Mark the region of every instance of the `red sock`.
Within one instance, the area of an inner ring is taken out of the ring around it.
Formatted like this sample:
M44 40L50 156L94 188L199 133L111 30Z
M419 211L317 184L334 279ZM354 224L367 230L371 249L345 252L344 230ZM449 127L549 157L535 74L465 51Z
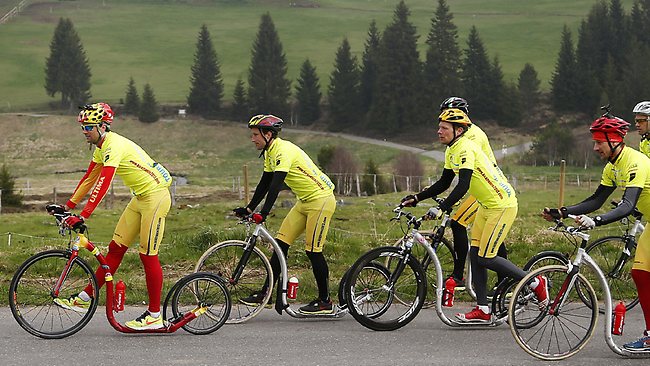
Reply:
M140 258L143 264L144 268L149 299L149 304L148 308L149 312L160 312L160 303L163 280L163 272L157 255L149 256L140 253Z
M128 247L117 244L114 240L109 243L109 248L108 252L106 256L106 260L108 265L111 270L112 275L116 275L115 274L120 265L124 255L128 249ZM98 288L101 289L105 282L105 272L100 266L96 271L95 275L97 279ZM84 290L91 298L94 293L91 285L88 285Z
M631 273L634 281L636 285L640 304L643 311L646 326L645 330L650 330L650 272L642 270L636 269L632 269Z

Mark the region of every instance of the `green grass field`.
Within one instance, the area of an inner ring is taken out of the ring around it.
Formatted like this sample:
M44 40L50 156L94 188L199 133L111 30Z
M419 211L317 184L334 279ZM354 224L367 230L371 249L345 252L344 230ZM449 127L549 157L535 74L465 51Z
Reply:
M189 76L199 29L202 24L207 25L217 52L225 85L225 99L230 99L237 78L247 79L251 47L257 31L261 14L270 12L280 36L289 65L289 79L296 80L301 63L308 57L316 68L325 92L333 66L335 53L344 36L349 39L353 52L360 60L369 24L375 18L381 31L391 21L397 1L365 1L325 0L298 4L317 4L317 7L289 7L287 2L260 0L246 2L208 1L186 2L103 0L79 0L75 1L45 1L32 4L20 15L0 27L0 70L0 112L45 108L48 102L59 100L47 96L44 90L44 66L53 32L60 17L71 18L82 41L91 66L93 98L115 102L124 96L129 77L133 76L140 91L145 83L150 83L158 100L163 103L183 103L189 91ZM556 61L562 27L567 23L574 32L574 42L577 38L577 26L597 0L577 0L569 2L554 0L500 0L484 1L448 0L449 5L459 32L459 45L465 49L467 35L472 24L477 27L491 58L498 55L507 80L515 80L526 62L532 63L538 72L543 88L547 88ZM429 0L408 0L407 4L411 11L411 22L416 25L420 37L418 44L423 59L425 43L437 2ZM2 0L0 10L18 1ZM629 13L633 0L623 0L623 4Z

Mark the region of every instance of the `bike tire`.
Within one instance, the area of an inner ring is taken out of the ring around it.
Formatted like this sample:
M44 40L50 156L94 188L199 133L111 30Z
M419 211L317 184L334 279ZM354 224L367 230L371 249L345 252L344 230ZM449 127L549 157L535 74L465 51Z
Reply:
M194 310L198 307L206 307L207 311L181 327L189 333L200 335L209 334L219 329L228 320L232 306L230 295L224 280L216 275L208 272L196 272L182 278L178 281L171 299L171 307L174 318L178 319L184 314Z
M243 303L241 299L249 296L253 293L260 291L266 282L273 283L273 272L269 261L265 254L258 248L254 247L250 257L238 281L233 280L233 273L243 255L248 243L240 240L228 240L216 244L205 251L196 264L195 272L212 272L226 281L228 290L230 294L232 307L227 324L241 323L250 320L260 313L271 297L272 291L268 290L260 304L251 305Z
M428 286L427 299L423 305L425 309L435 306L437 294L437 276L435 266L431 265L432 261L429 254L423 246L417 245L412 246L412 253L418 258L422 258L421 265L426 274ZM443 278L446 272L449 276L453 272L454 264L454 258L455 254L453 245L448 239L443 237L441 242L436 249L436 254L442 268ZM403 239L400 239L395 246L398 247L402 246ZM387 267L391 266L389 262L392 259L387 259ZM398 295L395 300L402 302Z
M78 257L73 261L68 274L60 289L58 298L67 298L78 294L90 283L94 291L89 307L86 312L79 312L61 307L55 304L52 291L64 269L72 253L65 250L49 250L34 255L26 260L15 273L11 281L9 289L9 304L13 316L20 326L34 336L47 339L58 339L70 336L82 329L90 321L96 310L98 303L98 288L94 272L84 260Z
M387 281L390 276L389 270L384 266L378 263L370 262L361 271L366 273L360 273L358 277L364 277L372 276L374 275L368 271L373 271L377 273ZM339 300L339 308L343 310L347 309L348 305L345 292L352 267L350 267L345 273L339 284L339 292L338 296ZM376 307L371 311L367 312L366 316L370 318L375 318L384 314L389 309L392 300L386 302L381 306Z
M511 332L517 343L524 351L536 358L548 361L561 360L569 357L579 352L587 343L593 334L597 323L598 313L598 307L596 293L586 277L578 272L573 285L559 307L554 307L554 302L562 288L567 277L568 267L560 265L549 265L538 269L531 272L520 281L514 290L508 311L508 321ZM549 294L549 304L540 309L539 304L529 285L537 275L546 276ZM585 301L584 295L588 299L589 305ZM553 314L548 309L554 309Z
M560 252L556 251L545 251L538 253L529 259L527 263L524 265L523 270L529 272L542 267L549 265L567 265L570 260L567 256Z
M500 319L507 316L510 301L512 297L512 293L518 282L513 279L508 277L501 281L498 285L495 291L493 296L491 305L492 309L492 313L496 319Z
M492 313L498 318L500 318L507 315L512 293L518 282L511 278L507 278L499 283L492 299ZM529 272L548 265L567 265L569 262L569 258L560 252L554 251L543 251L530 258L528 262L524 265L523 270Z
M412 256L405 257L401 248L388 246L373 249L361 256L352 266L345 291L349 312L360 324L370 329L378 331L389 331L398 329L406 325L416 317L424 304L427 290L426 275L417 259ZM388 279L378 271L364 271L364 269L384 265L389 257L399 260L390 261L391 267L385 268L390 275ZM404 268L398 278L391 279L395 274L395 269L404 264ZM398 294L402 301L393 301ZM380 314L377 309L381 309Z
M622 254L626 244L624 237L618 236L608 236L599 239L590 244L585 250L601 269L607 281L612 299L612 309L620 300L624 303L628 311L638 304L639 302L636 286L631 276L631 271L634 260L634 252L631 252L629 257L625 260L623 265L618 272L614 273L615 267ZM604 308L600 308L600 312L604 314ZM587 276L592 277L590 272ZM594 275L595 284L597 282ZM599 294L602 299L602 293Z

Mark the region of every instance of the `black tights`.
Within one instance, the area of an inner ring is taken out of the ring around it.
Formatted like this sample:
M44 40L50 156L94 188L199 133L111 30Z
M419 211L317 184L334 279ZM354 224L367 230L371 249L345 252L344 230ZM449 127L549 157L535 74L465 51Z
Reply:
M319 298L324 301L329 301L329 290L328 286L329 280L329 270L328 265L322 252L312 252L306 251L306 253L311 262L312 266L313 273L316 281L319 293Z
M464 277L465 264L468 251L469 248L467 228L456 221L452 220L450 225L452 230L454 250L454 262L453 277L457 279L463 279ZM503 242L499 247L497 254L497 256L507 259L507 250ZM500 274L498 275L497 285L505 278Z
M518 281L522 279L527 273L508 260L500 257L489 258L479 257L478 253L479 247L471 247L469 253L470 257L473 283L478 305L488 305L487 294L487 280L488 278L487 269L495 271L499 276L510 277Z
M273 283L271 287L273 288L277 282L278 278L279 278L281 269L279 259L277 255L276 251L274 251L272 256L270 262L272 268L273 278ZM288 251L290 246L286 243L276 238L276 241L279 245L281 249L285 259L285 261L288 256ZM269 288L268 277L265 283L263 289L265 292Z
M322 252L318 253L306 251L307 256L310 260L317 285L319 293L319 298L323 300L329 300L329 290L328 286L329 282L329 270L328 265ZM279 259L275 250L270 261L273 274L274 282L272 287L275 287L281 271ZM276 238L276 240L281 249L285 259L288 257L288 251L290 246L286 243ZM263 288L264 292L269 288L268 279Z

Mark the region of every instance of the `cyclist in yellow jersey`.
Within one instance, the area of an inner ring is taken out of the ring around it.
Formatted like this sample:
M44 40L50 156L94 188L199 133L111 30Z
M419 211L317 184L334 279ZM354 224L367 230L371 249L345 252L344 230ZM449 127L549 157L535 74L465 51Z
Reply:
M650 158L650 130L648 120L650 117L650 101L643 101L634 106L633 112L635 115L635 126L641 138L639 146L639 150L644 154Z
M601 182L594 193L583 201L575 205L556 209L545 208L542 213L543 218L551 221L555 218L566 217L570 214L577 215L576 222L587 229L615 222L631 214L636 206L646 217L650 217L650 159L642 153L626 146L623 141L629 127L629 123L619 118L607 114L595 120L590 128L594 142L594 150L607 163L603 170ZM639 300L644 316L646 329L643 336L639 340L625 344L624 347L631 350L650 350L650 281L650 230L644 230L639 239L631 274L637 288ZM624 191L622 200L616 208L608 212L592 218L586 215L600 208L617 187L621 187Z
M475 197L469 195L460 203L454 214L451 218L450 226L452 231L454 247L454 265L453 272L446 281L447 283L451 277L457 289L463 289L465 285L464 275L466 258L469 248L467 228L474 222L479 205ZM464 135L469 139L476 143L491 161L496 165L496 160L487 136L484 131L475 124L471 123ZM449 97L442 102L440 106L440 112L453 108L459 109L468 115L469 105L465 99L458 97ZM507 259L507 252L505 244L499 246L497 255ZM493 291L503 279L499 276L493 289L488 291L488 298ZM414 199L418 200L415 195L410 195L404 198Z
M283 185L286 184L296 196L298 201L284 219L277 234L276 239L286 259L289 247L298 236L305 232L305 251L311 263L319 294L318 298L298 309L305 314L324 314L334 312L328 289L329 273L328 265L322 252L329 226L336 207L336 202L333 191L334 185L327 175L322 172L305 152L294 144L278 137L283 121L274 115L258 115L251 118L247 126L251 129L251 140L264 158L264 171L251 200L246 207L240 207L233 210L236 215L241 217L253 212L266 195L266 199L260 212L263 218L267 217ZM253 305L261 302L265 294L276 285L267 282L263 288L240 301ZM279 259L274 251L271 261L275 281L279 277L280 271Z
M65 209L74 209L90 191L90 196L79 216L74 215L66 219L66 225L75 228L88 219L107 192L115 175L119 176L134 195L119 220L110 243L106 259L112 273L116 273L126 251L138 235L140 239L139 254L144 267L149 298L148 310L135 320L124 323L127 327L137 330L164 328L163 320L159 310L163 279L162 269L158 257L158 252L164 231L165 219L172 203L169 190L172 180L170 173L160 164L151 159L145 151L132 141L110 130L114 115L111 107L105 103L95 103L83 107L77 118L87 141L96 146L89 166L66 205ZM90 294L94 293L90 284L79 294L68 299L54 299L59 306L82 312L86 311L90 302ZM104 271L100 266L96 273L99 288L104 285Z
M475 287L477 298L477 307L466 314L458 313L455 317L462 322L487 323L491 321L491 311L487 297L487 268L518 280L527 274L507 259L497 256L498 249L507 235L516 216L518 207L515 192L499 168L487 156L478 145L465 136L471 122L463 111L452 108L442 112L439 117L438 139L446 145L444 169L440 179L428 188L416 195L418 200L434 197L449 188L455 175L458 175L458 182L447 198L437 207L429 209L427 216L438 219L445 212L450 212L452 205L468 193L475 197L479 203L479 207L471 234L471 246L469 254L472 266L473 283ZM548 293L545 278L540 276L530 284L542 305L548 302ZM415 199L405 199L403 205L414 205Z

